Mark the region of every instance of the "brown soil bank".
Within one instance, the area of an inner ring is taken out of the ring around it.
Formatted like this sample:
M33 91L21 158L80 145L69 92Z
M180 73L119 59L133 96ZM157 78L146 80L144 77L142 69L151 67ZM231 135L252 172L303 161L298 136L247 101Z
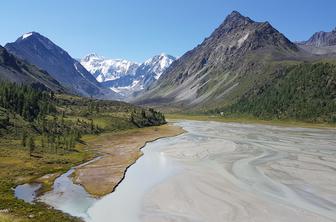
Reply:
M124 177L124 175L128 167L134 163L142 154L141 149L146 143L146 142L153 141L160 138L174 136L178 135L184 132L182 128L168 124L162 126L131 130L115 133L104 134L93 139L88 142L89 147L98 150L96 151L102 155L102 158L82 167L77 168L74 175L74 182L80 184L91 194L97 196L102 196L112 192Z

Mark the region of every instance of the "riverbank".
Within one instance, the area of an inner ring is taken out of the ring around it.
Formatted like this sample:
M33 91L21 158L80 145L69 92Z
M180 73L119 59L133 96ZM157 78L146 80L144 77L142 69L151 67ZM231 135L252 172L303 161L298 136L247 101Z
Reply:
M20 140L0 140L0 165L1 169L0 174L0 222L9 220L42 222L47 221L60 221L64 222L73 221L80 221L80 219L72 217L59 211L53 209L40 202L34 204L30 204L15 198L12 188L20 184L36 182L43 184L42 188L38 192L41 194L51 189L55 179L60 175L66 172L72 167L77 166L90 160L99 155L113 155L117 159L117 154L108 149L109 143L113 144L117 141L122 140L125 142L142 138L144 140L134 148L134 141L132 141L132 146L127 149L118 151L124 159L124 165L120 167L118 175L114 180L120 181L120 175L125 172L127 163L130 166L141 154L138 148L145 144L145 140L150 141L167 136L172 136L182 132L179 128L168 125L163 126L135 129L106 133L99 135L87 135L82 137L82 143L77 144L73 152L58 154L52 154L46 153L40 156L32 157L27 154L27 150L21 148ZM104 194L109 189L105 188L99 190L98 194ZM84 181L89 177L86 175L78 177ZM128 159L127 155L132 155ZM97 195L95 191L91 193ZM109 158L107 160L114 160Z
M74 182L83 186L88 193L95 196L103 196L114 191L116 187L122 180L128 168L142 155L141 148L145 146L146 143L162 138L175 136L184 132L183 128L167 124L162 126L143 128L145 129L136 129L128 130L123 132L102 134L100 136L88 139L88 147L101 155L100 159L84 166L76 168L73 178Z
M215 115L202 115L186 114L182 114L176 113L178 114L165 114L166 118L170 120L186 120L209 121L213 121L230 123L230 122L234 123L255 124L271 125L287 127L293 127L314 128L336 128L336 123L315 123L307 122L292 120L265 120L249 117L226 117Z
M61 154L45 153L41 155L30 156L26 149L21 148L21 144L19 140L11 140L2 138L0 141L0 202L0 221L32 221L37 222L54 221L71 222L80 221L80 220L53 209L42 203L30 204L16 198L12 189L18 185L21 184L33 182L41 182L43 185L43 192L51 188L54 179L59 175L65 172L72 167L92 159L95 155L92 151L86 150L84 144L77 144L73 152L65 153Z

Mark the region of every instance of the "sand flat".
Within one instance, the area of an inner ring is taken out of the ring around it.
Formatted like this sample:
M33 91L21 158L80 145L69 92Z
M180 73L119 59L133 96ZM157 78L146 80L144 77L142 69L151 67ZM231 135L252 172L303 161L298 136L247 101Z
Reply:
M166 125L141 129L130 130L118 133L111 133L100 136L88 143L89 147L96 149L97 152L101 154L101 158L98 160L84 166L76 168L73 178L74 182L83 186L87 192L95 196L102 196L112 192L121 180L123 179L126 169L131 165L142 155L141 148L148 142L161 138L175 136L184 132L181 127L170 125L172 124L166 124Z
M184 170L179 174L154 187L144 195L141 212L139 221L153 222L174 221L205 221L209 222L222 221L313 221L336 221L336 130L324 130L253 125L216 123L184 122L180 124L188 131L180 145L168 148L165 153L175 159L184 163Z

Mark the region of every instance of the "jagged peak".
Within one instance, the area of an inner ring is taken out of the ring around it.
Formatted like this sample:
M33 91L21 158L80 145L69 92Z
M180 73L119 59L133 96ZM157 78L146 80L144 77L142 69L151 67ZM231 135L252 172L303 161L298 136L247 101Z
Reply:
M92 58L97 59L104 59L104 57L102 56L100 56L96 53L90 53L86 55L83 59L83 61L88 61Z
M232 11L226 18L224 22L224 24L232 23L249 22L249 23L254 22L248 17L246 17L242 15L242 14L237 11Z
M24 33L22 36L17 39L17 41L18 41L22 40L27 39L34 36L41 36L38 32L32 31L30 32Z
M24 33L21 37L22 38L35 37L40 36L44 37L44 36L40 34L41 33L35 31L31 31L31 32Z
M152 63L155 62L161 61L164 60L169 60L174 61L176 58L175 57L165 53L161 53L159 54L154 56L146 60L146 61L143 63L147 65Z
M235 10L233 11L229 14L229 17L244 17L241 13Z
M20 42L24 42L29 40L30 41L34 39L36 39L40 41L41 42L42 42L47 45L52 45L52 44L56 45L51 40L46 37L35 31L31 31L33 32L29 32L24 34L18 38L15 42L19 43Z

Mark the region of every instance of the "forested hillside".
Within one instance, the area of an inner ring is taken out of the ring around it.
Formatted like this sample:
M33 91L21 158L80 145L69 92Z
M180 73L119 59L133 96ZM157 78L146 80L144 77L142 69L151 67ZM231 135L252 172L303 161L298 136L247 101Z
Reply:
M118 130L155 125L159 125L165 123L164 116L152 109L147 110L121 102L95 100L67 95L56 95L51 91L45 91L25 85L19 85L12 83L0 82L0 132L5 138L8 137L12 139L21 139L23 146L29 146L30 149L39 150L38 152L63 150L64 151L73 148L83 134L97 134L106 131Z
M336 122L336 65L324 62L312 64L304 63L299 65L293 66L278 73L276 78L259 89L248 92L244 96L239 102L229 108L224 109L226 115L250 115L264 119L291 119L316 122Z

